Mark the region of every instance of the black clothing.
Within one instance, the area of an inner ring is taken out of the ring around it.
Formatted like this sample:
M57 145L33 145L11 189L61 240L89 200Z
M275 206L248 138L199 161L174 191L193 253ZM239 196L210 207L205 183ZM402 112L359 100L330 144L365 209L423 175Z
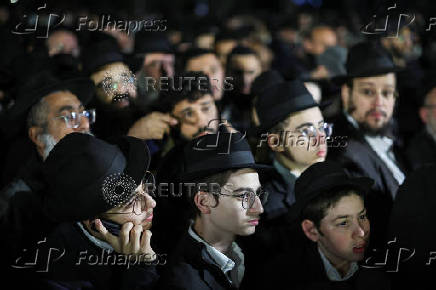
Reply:
M436 164L436 142L426 131L422 131L415 136L408 145L406 153L409 164L411 164L412 169L415 170L422 166L426 164Z
M168 267L161 277L158 289L169 289L167 290L182 289L190 290L193 289L197 290L210 289L216 290L223 289L236 289L219 267L215 263L208 253L206 249L205 245L195 240L186 232L182 239L177 245L176 251L172 254Z

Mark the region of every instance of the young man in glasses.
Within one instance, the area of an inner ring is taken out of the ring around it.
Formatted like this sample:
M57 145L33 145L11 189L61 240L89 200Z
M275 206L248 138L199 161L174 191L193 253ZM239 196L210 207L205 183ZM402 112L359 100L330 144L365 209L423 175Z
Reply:
M172 255L166 272L161 279L161 289L223 289L238 288L244 276L244 255L235 241L237 236L245 236L253 234L260 219L260 215L263 211L261 200L264 196L261 187L257 170L261 170L263 166L255 164L248 144L240 133L223 133L206 135L194 140L185 147L184 154L185 171L180 175L187 189L184 197L189 199L192 207L193 220Z
M311 165L325 160L327 153L327 139L332 131L332 125L325 122L317 103L301 81L296 80L289 82L284 82L276 85L269 90L262 93L255 104L260 124L257 131L259 137L257 146L268 150L274 167L276 171L265 180L264 186L270 194L268 202L265 206L265 218L270 221L278 218L286 213L295 200L294 191L294 185L297 178Z
M324 121L318 104L306 88L302 81L295 80L288 82L283 82L275 85L261 93L255 105L260 124L257 129L257 146L260 147L258 153L267 152L275 170L270 174L261 176L262 183L269 196L262 215L263 222L255 235L243 239L241 244L249 257L247 261L247 287L256 287L252 283L261 274L258 264L258 260L269 261L276 251L283 246L283 240L277 232L278 228L286 225L285 217L295 200L294 186L297 179L308 167L317 162L323 162L327 154L327 137L331 135L332 126ZM261 252L257 251L260 246L263 250Z
M132 137L124 137L117 140L115 144L109 144L90 135L73 133L65 137L53 148L43 166L43 177L48 183L43 199L40 196L38 208L42 213L32 218L38 218L38 224L31 228L23 235L13 235L16 231L15 225L24 221L12 219L4 220L1 227L6 233L4 238L8 244L8 261L12 264L11 273L27 278L22 280L25 284L33 278L39 283L37 289L80 289L84 288L101 289L135 289L139 286L148 288L158 279L154 265L164 264L166 258L155 253L150 243L152 234L150 230L155 202L149 194L145 175L150 162L150 155L147 147L143 141ZM31 259L37 252L33 266L28 266L27 259ZM11 212L22 209L30 212L30 208L11 208ZM51 229L42 228L43 223L51 224ZM29 218L26 214L22 213L23 218ZM29 224L24 224L23 228L28 228Z

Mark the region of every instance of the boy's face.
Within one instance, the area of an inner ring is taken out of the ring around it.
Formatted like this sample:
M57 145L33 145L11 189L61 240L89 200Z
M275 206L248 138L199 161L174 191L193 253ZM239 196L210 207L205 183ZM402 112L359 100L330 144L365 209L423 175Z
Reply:
M239 235L244 236L252 234L255 232L255 228L258 224L263 208L259 198L256 196L253 206L246 210L242 205L243 197L234 197L248 191L256 192L260 188L259 175L252 169L241 169L231 174L231 175L227 182L223 187L221 191L224 194L230 194L234 196L220 195L218 206L212 207L210 213L207 217L217 233L229 233L232 235Z
M327 156L326 132L319 129L324 125L324 120L320 110L318 107L314 107L292 114L289 118L286 126L284 129L284 138L285 138L283 146L273 146L274 144L269 145L273 151L280 152L296 163L300 165L308 166L317 162L323 162ZM311 136L311 125L316 131L317 136Z
M156 203L152 197L144 190L141 183L136 189L136 195L134 199L130 202L125 205L120 206L109 210L105 213L103 217L110 220L114 222L122 225L128 222L131 222L135 225L141 225L145 227L150 227L153 217L153 210L156 205Z
M362 198L355 194L352 194L341 198L334 207L327 210L327 215L321 221L319 230L320 234L317 242L320 249L333 265L340 265L346 263L359 261L363 259L365 248L368 243L370 231L370 223L367 217L366 212Z

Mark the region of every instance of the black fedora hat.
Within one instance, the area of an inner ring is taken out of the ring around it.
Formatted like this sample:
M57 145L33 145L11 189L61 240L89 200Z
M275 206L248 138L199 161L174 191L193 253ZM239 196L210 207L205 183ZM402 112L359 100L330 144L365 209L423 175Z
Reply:
M292 220L297 220L300 216L302 211L310 202L323 193L337 189L338 190L348 188L356 190L364 194L371 190L372 185L374 183L372 179L365 177L351 177L340 164L332 161L327 161L323 162L319 162L312 165L302 173L295 183L295 197L296 201L290 208L288 217Z
M94 85L92 81L86 78L77 78L65 80L60 80L49 71L42 71L37 75L28 80L24 85L19 87L18 89L16 101L7 114L7 118L11 120L25 118L31 107L45 96L53 92L66 90L72 93L85 105L92 99L94 92Z
M266 171L270 171L272 167L266 165L256 164L248 143L245 139L245 135L238 132L229 133L227 132L219 132L217 133L204 135L189 142L184 148L184 169L179 178L183 181L190 181L205 177L228 170L235 169L251 168L261 172Z
M98 32L93 32L90 37L89 41L89 45L84 49L81 56L83 67L84 72L89 75L97 71L102 67L109 64L117 62L123 62L124 58L121 52L118 44L116 39L110 35L106 33Z
M347 55L346 68L347 74L332 78L332 82L336 84L341 85L350 79L360 77L368 77L386 74L403 70L403 69L395 65L390 55L378 42L372 41L365 41L357 44L350 48Z
M298 112L309 108L319 106L314 99L301 80L291 80L293 81L279 83L264 91L260 94L255 104L256 111L259 119L260 125L254 130L257 135L273 127L279 122L284 120L292 113Z
M274 70L269 70L264 72L262 72L258 77L257 76L253 82L251 89L252 93L254 96L258 96L263 92L268 89L282 82L284 82L284 78L283 77L278 71Z
M163 32L154 32L140 31L135 34L135 44L134 51L136 55L142 55L148 53L162 53L173 54L174 52L170 42L167 37Z
M47 191L43 203L45 213L50 218L58 222L69 221L77 221L89 219L110 209L125 203L133 196L135 188L139 185L150 163L150 154L147 146L142 140L132 137L123 137L116 140L114 144L110 144L91 135L79 133L70 133L56 144L43 165L44 178L47 184Z

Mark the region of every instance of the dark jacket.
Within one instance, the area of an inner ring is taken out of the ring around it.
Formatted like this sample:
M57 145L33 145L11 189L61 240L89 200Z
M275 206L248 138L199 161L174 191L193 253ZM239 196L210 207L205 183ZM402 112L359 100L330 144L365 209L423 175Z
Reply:
M324 266L317 248L317 244L310 241L304 236L296 236L293 242L290 243L288 250L277 255L275 259L270 264L266 266L264 277L268 277L268 279L259 280L260 285L264 287L260 289L283 289L310 290L357 289L385 290L390 289L389 284L383 273L372 271L370 272L365 269L360 268L352 277L345 281L330 281L327 276L325 271Z
M371 223L371 232L372 246L378 246L383 242L394 197L398 189L399 185L397 181L385 163L379 157L365 139L363 134L352 125L346 118L343 113L334 124L334 134L333 138L337 136L346 136L347 138L345 146L333 148L329 148L328 159L340 162L349 173L353 176L364 176L373 179L375 183L371 191L366 197L366 205ZM394 143L394 147L393 151L400 169L405 173L404 166L404 158L401 153L401 149Z
M416 135L409 144L407 151L407 159L413 170L417 169L422 166L428 164L436 164L436 142L426 131L422 131Z
M37 265L32 269L28 269L27 274L39 285L44 285L45 289L149 289L153 287L158 278L156 271L156 267L152 265L136 265L132 264L127 268L127 259L120 255L116 256L96 246L85 236L83 232L76 223L65 223L56 227L48 237L40 242L33 250L28 252L34 254L37 248L41 260L38 257Z
M158 289L169 289L167 290L184 289L189 290L194 289L196 290L211 289L217 290L222 289L235 289L220 268L214 262L207 252L206 247L201 243L195 240L187 233L186 233L178 244L176 250L172 255L168 267L161 277Z
M41 167L43 163L41 158L36 152L36 150L33 150L29 158L25 164L18 173L14 180L5 186L0 192L0 217L4 214L8 206L9 200L18 192L22 191L37 192L41 190L45 187L43 180Z

